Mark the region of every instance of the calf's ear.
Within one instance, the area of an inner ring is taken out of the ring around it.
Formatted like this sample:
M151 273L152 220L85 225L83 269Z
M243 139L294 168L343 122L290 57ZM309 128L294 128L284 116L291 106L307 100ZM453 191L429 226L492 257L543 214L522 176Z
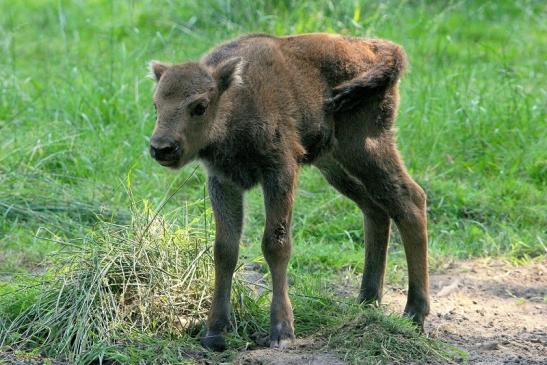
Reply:
M217 83L217 86L220 94L224 92L228 87L242 84L242 74L244 63L243 59L240 57L235 57L227 60L221 63L213 72L213 76Z
M168 64L158 61L153 60L149 62L149 64L150 76L157 82L159 81L163 73L170 67Z

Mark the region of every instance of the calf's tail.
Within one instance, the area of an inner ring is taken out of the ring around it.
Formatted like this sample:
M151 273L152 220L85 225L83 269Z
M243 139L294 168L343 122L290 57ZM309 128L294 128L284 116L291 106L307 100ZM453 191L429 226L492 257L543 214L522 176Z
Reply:
M380 46L377 55L377 62L372 65L368 70L354 78L337 86L333 90L333 94L327 103L327 109L332 112L339 112L348 111L363 103L367 99L375 96L382 95L390 88L395 85L400 78L405 69L407 61L404 51L401 47L395 44L386 42Z

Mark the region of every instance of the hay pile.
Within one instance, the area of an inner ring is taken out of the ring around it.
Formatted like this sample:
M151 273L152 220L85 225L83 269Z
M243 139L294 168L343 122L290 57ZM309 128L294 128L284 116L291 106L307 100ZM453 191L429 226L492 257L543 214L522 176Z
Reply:
M37 283L27 283L8 295L3 295L4 306L22 309L11 318L0 318L2 325L0 344L16 348L40 347L51 355L64 354L73 359L82 354L88 353L98 346L114 346L132 333L159 334L188 334L196 331L204 320L211 301L213 273L212 249L206 241L204 231L194 228L175 228L145 209L144 213L134 213L131 224L126 226L103 222L79 244L64 243L65 250L55 259L54 269Z

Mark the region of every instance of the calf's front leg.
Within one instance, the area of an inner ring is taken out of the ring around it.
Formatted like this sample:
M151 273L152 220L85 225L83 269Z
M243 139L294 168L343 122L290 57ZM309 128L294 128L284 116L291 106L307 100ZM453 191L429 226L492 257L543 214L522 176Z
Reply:
M213 176L208 178L208 188L214 215L216 227L216 232L214 248L215 274L215 285L212 305L208 315L206 335L201 338L202 345L216 351L222 351L226 348L223 332L229 326L230 304L230 296L233 274L238 260L239 244L242 229L243 209L243 193L241 189L229 183L221 181Z
M264 177L263 186L266 215L266 221L262 245L263 253L271 271L273 290L271 308L270 348L285 348L294 338L293 313L288 294L287 267L291 252L291 218L297 174L297 167L281 169L275 174Z

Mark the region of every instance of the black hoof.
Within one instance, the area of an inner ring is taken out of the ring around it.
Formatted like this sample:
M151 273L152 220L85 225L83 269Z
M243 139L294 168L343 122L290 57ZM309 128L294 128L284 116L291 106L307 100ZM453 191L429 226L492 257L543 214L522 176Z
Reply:
M281 349L285 349L291 345L295 338L294 333L293 326L288 322L284 321L272 326L270 337L270 348Z
M376 294L372 295L359 294L357 301L358 304L367 305L371 305L377 307L379 307L381 303L381 297Z
M207 335L203 337L200 338L200 342L202 346L208 349L213 351L220 352L224 351L226 348L226 342L224 336L220 334L215 334L217 335Z
M416 326L420 334L424 334L425 333L424 326L424 321L426 316L427 315L422 312L417 312L410 309L406 310L405 309L404 315L408 317Z

